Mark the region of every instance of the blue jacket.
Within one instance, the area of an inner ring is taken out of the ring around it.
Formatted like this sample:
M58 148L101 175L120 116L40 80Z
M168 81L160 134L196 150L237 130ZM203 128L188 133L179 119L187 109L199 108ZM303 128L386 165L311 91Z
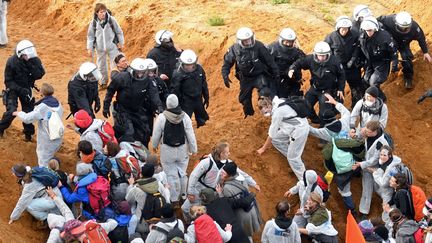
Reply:
M60 189L65 202L69 204L72 204L78 202L82 202L84 206L85 205L89 205L89 193L86 186L94 182L97 178L97 174L92 172L92 173L88 174L78 181L77 185L77 189L72 192L66 187L62 186ZM88 218L93 218L90 213L84 209L83 210L83 214Z

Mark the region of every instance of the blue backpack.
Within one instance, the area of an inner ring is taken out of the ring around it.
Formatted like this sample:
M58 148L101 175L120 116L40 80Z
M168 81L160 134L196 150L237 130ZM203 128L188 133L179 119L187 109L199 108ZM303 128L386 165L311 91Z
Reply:
M93 166L94 172L98 175L102 176L107 177L110 172L111 172L112 166L111 162L108 157L98 152L96 152L93 162Z
M57 187L59 181L59 177L57 173L54 171L45 167L33 167L31 171L31 177L36 180L42 184L46 187L50 186L50 187L54 188Z

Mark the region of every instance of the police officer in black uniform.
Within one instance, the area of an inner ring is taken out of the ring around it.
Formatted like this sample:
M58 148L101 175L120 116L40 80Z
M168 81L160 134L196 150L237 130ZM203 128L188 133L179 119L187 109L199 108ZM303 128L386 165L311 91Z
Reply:
M412 81L414 72L412 58L413 60L413 55L410 49L410 43L414 40L418 41L424 56L424 59L428 61L428 62L432 62L432 58L428 53L428 49L424 33L416 21L413 21L411 15L407 12L403 12L405 11L399 13L385 16L381 16L376 19L382 24L382 28L389 32L393 38L395 42L397 48L401 55L402 59L401 63L403 68L402 70L404 78L405 87L408 89L412 89ZM396 66L394 70L397 70Z
M329 45L331 49L334 56L338 58L339 61L343 66L345 73L346 78L351 90L351 107L353 108L357 102L357 101L361 99L364 93L362 87L361 74L361 70L357 62L360 58L358 57L361 51L359 45L359 36L358 32L351 30L352 26L351 20L346 16L341 16L336 20L335 31L326 36L325 40Z
M99 111L101 107L100 100L98 92L98 82L102 77L102 75L95 64L90 62L85 62L80 66L79 70L69 82L68 85L68 102L70 109L72 115L83 108L93 118L95 118L95 114ZM94 109L92 107L94 103Z
M165 81L168 88L170 88L172 76L174 70L179 57L181 53L181 50L179 50L174 46L174 42L172 38L173 37L173 33L167 30L159 30L155 36L156 46L147 54L147 58L153 59L156 63L158 67L159 74L161 79Z
M273 96L276 92L276 86L274 80L280 79L278 68L269 52L262 42L256 40L253 32L250 28L242 27L236 32L237 42L229 48L227 52L224 56L224 63L222 67L222 75L225 86L229 88L231 82L229 75L231 68L235 63L236 77L240 82L240 88L239 101L243 106L245 117L254 115L254 110L252 104L252 92L254 88L258 89L259 95L262 96Z
M294 62L300 58L305 56L304 52L296 46L296 34L292 29L288 28L284 28L281 32L278 40L270 44L268 47L270 53L273 57L278 67L280 79L276 81L276 96L283 98L287 98L290 96L303 96L303 92L300 90L301 86L302 78L302 74L300 70L298 70L294 73L293 78L288 78L288 69Z
M160 113L164 110L158 95L157 89L148 78L146 74L147 68L145 60L141 58L135 58L130 65L131 72L123 72L119 73L116 79L109 84L103 107L103 117L110 117L110 108L112 97L116 94L117 101L112 105L115 111L114 116L114 128L116 133L116 137L121 141L125 141L129 142L140 141L143 145L147 147L151 136L150 121L153 117L151 115L154 110Z
M18 98L21 104L22 111L27 112L31 112L34 107L35 100L32 94L32 90L35 86L35 81L40 79L44 76L45 72L40 59L37 55L36 49L32 43L28 40L22 40L17 45L15 54L8 58L5 68L4 80L6 89L3 93L3 102L6 107L6 109L0 122L0 137L3 137L5 131L11 124L15 117L11 114L18 109ZM35 133L34 124L27 124L23 123L25 138L26 141L31 141L31 136Z
M354 8L353 13L352 26L351 31L358 32L360 32L360 25L364 18L371 16L373 16L372 12L367 5L358 5Z
M333 106L326 102L327 98L323 95L327 93L333 96L337 96L340 100L344 100L345 75L343 68L338 59L333 55L331 55L331 49L327 42L318 42L314 48L313 54L310 54L294 62L289 69L288 76L292 77L297 70L306 69L310 70L311 76L311 81L310 79L311 86L304 97L308 102L310 106L311 112L310 118L313 123L319 123L322 128L326 124L326 120L324 119L324 115L327 110L333 111ZM319 103L319 118L316 114L313 108L318 101Z
M191 50L184 50L180 56L179 61L178 68L174 71L172 81L172 92L178 96L180 105L183 111L191 117L194 112L197 123L197 127L203 126L209 118L208 114L206 110L209 105L209 94L207 81L205 72L201 65L197 64L197 55Z

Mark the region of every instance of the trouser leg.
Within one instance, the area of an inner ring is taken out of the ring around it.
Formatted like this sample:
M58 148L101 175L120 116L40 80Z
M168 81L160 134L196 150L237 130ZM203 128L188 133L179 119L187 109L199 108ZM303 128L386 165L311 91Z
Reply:
M373 189L373 183L374 183L372 174L369 172L365 170L363 170L362 183L362 197L361 197L359 209L360 213L365 214L369 214L372 197Z
M411 51L408 46L401 49L400 48L400 53L403 60L402 61L402 65L403 69L402 70L404 79L405 87L408 88L412 88L412 83L414 72L413 64L412 59L413 59L413 55Z
M318 94L316 90L312 87L306 92L305 98L308 103L310 110L310 115L309 117L313 123L319 123L319 118L316 113L314 109L315 104L318 102Z
M108 69L107 56L107 52L105 51L97 51L97 65L102 75L101 84L106 84L108 80L109 76L108 75Z
M18 96L19 99L22 107L22 111L28 113L32 111L33 111L35 102L34 99L28 100L28 97L26 97ZM24 128L23 132L27 135L34 135L35 133L35 128L33 124L32 123L30 124L22 123L22 124Z
M287 155L288 162L291 168L297 177L299 181L303 179L303 175L305 171L305 166L303 161L301 157L307 140L307 138L309 131L309 127L307 126L302 126L304 127L299 127L295 128L296 130L293 134L292 140L288 146Z
M5 45L8 43L7 30L7 7L8 3L4 1L0 1L0 45Z
M254 110L252 104L252 93L254 86L251 84L243 84L248 81L242 81L241 80L240 85L239 102L241 103L243 107L243 111L245 116L253 116L254 114Z
M13 112L17 110L18 104L18 96L16 92L12 90L10 90L7 95L6 106L6 110L3 114L2 119L0 122L0 131L2 132L8 128L11 124L15 117L15 116L12 115Z
M40 198L33 199L29 206L28 205L27 210L32 216L41 221L47 219L48 214L56 209L56 206L53 200L50 200L44 197Z

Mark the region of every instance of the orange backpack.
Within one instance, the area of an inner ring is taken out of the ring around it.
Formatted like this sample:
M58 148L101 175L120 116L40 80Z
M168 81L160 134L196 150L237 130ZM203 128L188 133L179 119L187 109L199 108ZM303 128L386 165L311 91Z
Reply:
M412 196L412 201L414 209L415 217L414 217L416 221L420 221L424 216L422 211L425 205L427 198L424 192L420 187L413 185L411 185L410 189Z
M85 243L111 243L111 242L106 231L102 228L102 226L95 221L93 220L89 220L89 221L82 223L85 224L86 231L85 232L85 236L82 242Z

